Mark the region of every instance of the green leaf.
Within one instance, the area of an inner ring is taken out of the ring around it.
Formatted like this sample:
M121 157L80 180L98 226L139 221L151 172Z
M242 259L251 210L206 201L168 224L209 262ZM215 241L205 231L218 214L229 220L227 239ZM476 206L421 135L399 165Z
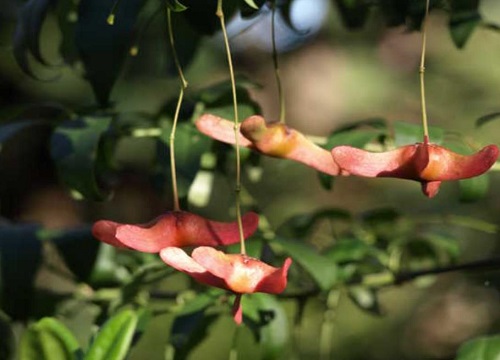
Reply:
M92 271L97 255L99 249L100 243L93 238L90 226L83 226L83 227L65 230L42 230L38 233L40 238L47 239L53 242L64 259L65 263L75 276L81 281L87 281Z
M19 353L19 360L69 360L81 358L81 350L77 341L69 329L55 318L46 317L31 325L28 328L21 338Z
M10 319L0 310L0 339L2 339L0 342L0 359L9 360L13 360L15 353L15 338L14 334L10 325Z
M169 8L171 10L175 12L179 12L183 11L187 9L187 6L183 5L179 0L166 0L167 5Z
M48 65L48 63L44 58L41 53L39 38L42 26L46 18L50 7L54 6L55 0L28 0L20 8L19 16L14 33L13 42L13 51L15 59L24 72L34 78L36 78L29 64L28 55L30 54L40 63L44 65Z
M490 179L488 174L483 175L472 178L459 181L459 185L460 193L459 200L466 203L474 202L484 198L488 195Z
M173 323L170 335L170 344L175 348L175 360L186 359L192 349L193 349L205 339L208 334L207 332L209 327L218 317L216 314L205 314L205 310L215 302L216 298L210 291L198 294L194 298L187 302L180 311L176 317Z
M476 120L476 127L480 127L490 122L499 118L500 118L500 112L492 112L494 113L487 114L482 116Z
M36 235L40 226L29 224L21 225L6 225L0 227L0 272L1 276L0 280L0 291L1 308L12 318L25 320L29 317L32 305L34 289L34 280L39 266L41 262L42 254L41 242Z
M364 0L335 0L335 4L336 4L340 14L343 22L346 27L350 29L358 29L364 26L368 17L370 8L368 2Z
M338 240L337 240L333 246L325 252L325 256L338 264L354 262L358 262L364 260L368 256L377 250L373 246L366 243L358 239L354 238L343 238Z
M96 336L84 358L86 360L118 360L125 359L129 351L138 322L138 317L135 311L127 309L116 314L105 323Z
M302 238L308 235L319 221L326 220L334 221L332 220L351 221L351 215L348 211L338 208L326 208L324 209L320 209L311 213L297 215L292 217L279 227L278 233L289 235L293 237Z
M466 342L459 349L455 360L496 360L500 359L500 334L495 336L479 337Z
M452 39L454 43L458 48L462 48L466 43L469 38L482 19L479 10L479 0L451 0L451 13L449 22L449 26Z
M338 280L338 269L336 264L318 253L310 246L306 243L301 241L276 237L276 238L271 241L271 246L278 244L284 253L286 253L292 257L296 263L300 264L309 274L314 280L319 287L323 290L329 290Z
M197 92L194 96L197 106L204 112L208 111L213 114L228 119L233 119L234 115L232 88L230 80L220 82L216 83ZM236 91L237 95L239 116L241 120L260 112L260 106L251 98L249 89L258 85L243 77L239 77L236 81ZM193 114L197 116L202 114Z
M86 0L79 2L78 13L78 21L76 25L74 42L85 67L86 77L91 85L98 103L103 108L109 106L110 93L126 59L134 33L139 12L144 2L143 0L130 0L119 2L114 14L115 20L114 25L109 25L106 20L116 0Z
M278 359L285 352L288 340L290 336L288 320L285 310L275 296L262 293L257 293L242 296L242 305L245 325L248 325L259 344L260 349L262 350L261 359L266 360Z
M109 190L103 185L103 177L105 169L105 165L106 156L104 142L105 136L109 129L112 120L111 116L87 116L72 120L68 120L59 125L54 132L51 138L51 155L56 164L60 177L67 187L82 197L97 200L103 200L109 197Z
M419 142L423 142L423 132L421 124L413 124L405 122L396 121L393 123L394 133L394 140L396 146L402 146ZM443 140L444 136L444 130L440 128L431 126L429 128L429 134L430 142L437 144L441 144Z

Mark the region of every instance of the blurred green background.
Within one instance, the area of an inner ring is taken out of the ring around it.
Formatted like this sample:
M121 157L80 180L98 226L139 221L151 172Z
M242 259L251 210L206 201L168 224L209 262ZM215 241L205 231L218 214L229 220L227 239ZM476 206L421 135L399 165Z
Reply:
M350 32L342 25L336 8L328 5L328 14L319 33L298 48L279 54L286 104L287 124L308 134L323 137L341 125L368 118L381 118L418 124L421 118L418 70L422 34L401 27L386 28L375 11L363 29ZM344 294L334 312L335 319L331 335L332 359L451 359L460 343L472 337L499 330L498 271L476 274L452 273L383 289L379 300L383 315L377 316L361 311ZM58 182L53 166L41 149L47 136L44 129L33 128L19 134L2 149L0 195L2 216L16 221L37 222L54 229L69 228L104 218L130 223L145 222L171 207L170 194L158 193L141 170L155 160L154 140L146 138L124 139L118 146L118 156L131 170L120 182L112 199L103 203L74 200ZM459 203L457 183L445 183L435 199L422 197L418 184L388 179L338 178L330 192L321 188L315 172L288 161L265 158L262 162L261 180L253 183L245 173L247 188L275 230L290 216L326 207L337 207L356 213L376 208L395 208L408 217L455 215L473 216L495 224L499 224L500 196L498 173L492 171L487 196L474 203ZM456 49L450 37L447 14L435 10L430 18L426 67L427 105L431 124L463 135L478 148L490 143L500 144L500 122L493 121L478 129L474 124L480 116L500 111L500 33L481 27L477 28L463 49ZM45 79L57 76L53 81L38 81L27 77L15 63L9 43L13 28L6 21L1 36L4 45L0 59L0 103L6 119L17 105L41 102L58 102L69 108L80 108L94 105L91 88L82 76L81 65L62 66L58 51L61 36L53 18L49 16L41 33L42 52L53 66L49 68L33 64L34 71ZM157 21L148 29L139 45L139 54L128 59L111 97L119 112L156 112L178 91L178 80L166 68L166 39L162 21ZM234 52L236 70L261 86L251 89L253 98L261 105L264 117L270 121L278 119L278 99L270 53L251 43ZM227 78L228 74L220 39L205 37L185 73L192 91ZM325 307L323 299L313 299L307 303L298 336L283 355L285 359L317 358ZM172 316L167 314L154 318L131 354L130 359L163 359ZM209 338L192 352L190 359L227 359L235 326L227 315L208 328ZM498 235L459 228L454 233L462 249L461 262L496 256ZM58 313L66 315L66 323L83 343L87 340L93 319L97 313L96 307L72 299L59 305ZM225 218L234 201L230 185L222 178L216 177L208 205L200 208L192 207L196 212L215 218ZM36 287L64 292L75 288L74 283L51 273L45 267L36 278ZM239 335L239 359L257 359L259 355L248 329L242 328ZM481 13L487 21L500 24L500 2L481 1ZM326 224L317 230L311 241L318 241L329 232ZM284 300L291 328L295 303ZM173 284L162 284L161 288L183 285L183 277ZM236 44L240 35L236 34L230 40ZM18 324L17 333L21 333L22 325Z

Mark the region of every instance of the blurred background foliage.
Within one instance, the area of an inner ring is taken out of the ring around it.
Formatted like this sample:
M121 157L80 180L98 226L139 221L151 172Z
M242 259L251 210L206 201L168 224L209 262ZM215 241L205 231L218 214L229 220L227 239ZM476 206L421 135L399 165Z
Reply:
M1 276L0 357L28 359L59 349L59 358L123 358L130 348L130 359L223 359L236 349L239 359L451 359L466 340L498 332L498 230L500 208L497 171L476 179L446 184L432 201L422 196L417 183L389 179L327 178L294 163L244 152L244 207L262 213L260 232L248 242L250 254L276 264L286 255L294 258L288 290L277 298L263 294L244 296L245 324L237 330L228 313L231 295L195 284L163 265L155 255L116 250L91 238L90 223L103 218L129 223L143 223L172 208L169 174L169 134L179 85L167 38L164 2L154 0L117 2L113 25L109 25L113 0L1 0L0 5L0 38L3 45L0 61L0 272ZM296 0L279 2L276 39L286 102L286 124L310 135L326 148L345 143L376 149L421 141L418 72L423 0ZM432 141L469 153L489 143L499 143L500 125L495 120L499 112L500 3L493 0L433 0L428 35L426 79ZM189 84L176 139L180 192L184 208L220 221L234 218L233 149L198 134L191 123L204 111L232 118L228 72L213 1L166 1L176 11L181 3L189 9L173 14L175 41ZM243 1L225 1L229 32L238 79L241 118L259 112L272 122L280 116L271 53L271 2L257 1L258 13ZM498 355L498 338L493 337L466 344L460 351L460 359L494 359L486 352L476 355L480 347ZM472 264L465 273L448 271L458 264Z

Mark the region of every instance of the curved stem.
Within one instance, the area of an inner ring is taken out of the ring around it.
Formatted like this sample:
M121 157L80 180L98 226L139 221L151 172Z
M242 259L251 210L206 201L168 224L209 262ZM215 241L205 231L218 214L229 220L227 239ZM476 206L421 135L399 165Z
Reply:
M425 71L425 63L426 41L427 25L429 13L429 6L430 0L426 0L426 6L425 13L422 25L422 45L421 58L419 70L420 78L421 103L422 117L423 130L424 136L424 140L429 138L428 127L427 114L425 92L425 85L424 81Z
M285 103L285 98L283 93L283 89L281 81L279 65L278 58L278 54L276 44L275 24L276 10L276 1L273 1L271 7L272 5L272 19L271 23L272 41L272 54L274 70L276 82L278 89L278 94L280 106L279 120L281 123L285 123L286 114Z
M234 113L234 131L235 137L236 159L236 183L235 187L236 199L236 213L240 239L240 252L245 255L246 253L245 241L243 231L243 227L241 215L241 164L239 144L239 126L238 109L236 88L234 72L229 42L225 24L224 14L222 6L222 0L218 0L217 5L216 15L220 20L221 27L223 35L231 82Z
M183 99L185 89L187 88L188 84L184 76L178 57L175 47L172 25L171 12L167 5L167 19L169 39L172 53L181 83L180 88L179 95L173 120L173 123L170 135L170 156L172 189L173 193L174 207L174 211L179 211L180 209L179 198L178 193L176 172L175 153L175 134L179 115Z

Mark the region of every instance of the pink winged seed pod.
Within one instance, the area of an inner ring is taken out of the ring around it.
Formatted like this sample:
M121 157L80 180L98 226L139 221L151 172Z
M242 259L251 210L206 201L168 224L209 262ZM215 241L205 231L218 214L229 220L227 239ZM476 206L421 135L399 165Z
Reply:
M237 295L233 308L233 315L236 323L240 324L242 320L241 294L260 292L275 294L283 292L287 284L287 273L292 261L291 258L287 258L282 267L278 268L273 267L257 259L241 254L226 254L211 247L199 247L194 249L191 256L178 247L168 247L160 250L160 256L166 264L190 276L200 283L232 291Z
M268 124L263 117L255 115L241 121L239 139L239 145L273 157L289 159L309 166L317 170L330 175L338 175L340 170L336 164L332 161L330 152L318 146L308 139L301 133L281 123L272 123ZM234 122L209 114L204 114L196 121L196 125L199 131L212 138L219 141L230 144L235 144Z
M414 180L421 183L423 193L430 198L436 195L442 181L457 180L478 176L488 171L498 158L499 150L496 145L489 145L474 154L468 156L455 153L444 147L429 143L428 137L424 137L424 142L400 147L391 151L375 153L348 146L339 146L332 149L333 160L339 166L341 175L354 175L368 177L390 177Z
M217 246L233 244L239 242L239 231L237 222L227 223L212 221L195 214L184 211L170 211L145 224L130 225L106 220L97 221L93 226L92 230L94 237L108 244L118 247L134 249L142 252L157 253L161 250L168 247L203 246ZM249 212L242 217L244 238L248 237L256 231L259 220L257 213Z

